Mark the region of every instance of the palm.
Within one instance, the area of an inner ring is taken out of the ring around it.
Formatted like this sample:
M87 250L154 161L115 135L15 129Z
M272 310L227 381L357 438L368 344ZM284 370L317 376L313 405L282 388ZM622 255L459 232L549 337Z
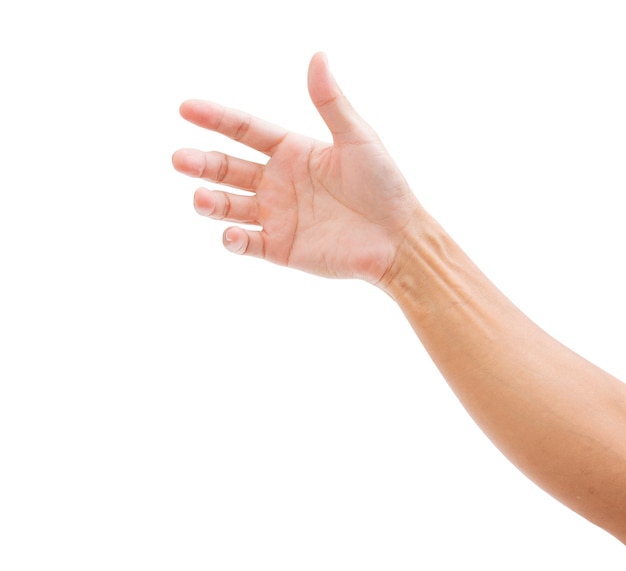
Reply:
M389 241L392 235L405 224L410 213L406 207L408 191L406 185L377 140L357 145L333 146L293 135L286 138L265 167L263 179L257 190L257 198L259 205L259 221L263 228L266 260L331 277L359 277L376 281L384 272L393 255ZM382 179L380 172L390 172L392 177Z

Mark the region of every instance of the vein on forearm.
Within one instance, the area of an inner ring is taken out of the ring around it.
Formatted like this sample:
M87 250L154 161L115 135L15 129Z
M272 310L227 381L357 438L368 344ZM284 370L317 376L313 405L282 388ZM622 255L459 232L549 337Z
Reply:
M562 345L530 320L491 283L442 229L434 222L417 229L403 244L389 292L398 303L434 361L466 409L487 435L510 460L539 485L571 508L623 539L626 533L626 385Z

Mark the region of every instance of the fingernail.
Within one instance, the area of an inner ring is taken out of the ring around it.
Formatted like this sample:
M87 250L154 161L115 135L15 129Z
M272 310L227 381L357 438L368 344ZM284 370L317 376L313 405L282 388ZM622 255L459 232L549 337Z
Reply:
M228 229L224 234L223 243L227 250L233 253L238 254L243 254L243 243L240 237L238 240L237 236L232 234L231 229Z

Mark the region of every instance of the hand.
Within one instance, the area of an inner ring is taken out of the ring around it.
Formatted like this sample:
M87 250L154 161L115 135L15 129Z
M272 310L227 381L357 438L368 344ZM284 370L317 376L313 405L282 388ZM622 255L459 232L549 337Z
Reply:
M376 284L381 281L390 268L405 228L420 209L419 203L373 130L358 116L338 87L330 72L325 55L317 53L311 60L308 78L310 97L334 137L332 145L293 133L242 112L207 102L194 100L183 103L179 112L186 120L234 139L269 156L269 161L264 165L217 153L187 149L177 151L172 158L174 167L184 174L250 192L249 196L201 188L195 192L194 205L198 212L211 218L261 226L259 231L250 231L237 226L226 229L223 239L225 247L234 253L250 255L326 277L361 278Z

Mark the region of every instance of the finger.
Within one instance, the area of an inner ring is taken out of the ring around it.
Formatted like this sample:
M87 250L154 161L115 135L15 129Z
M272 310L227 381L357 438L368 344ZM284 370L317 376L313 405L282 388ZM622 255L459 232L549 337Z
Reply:
M257 231L250 231L237 227L231 227L224 232L223 239L223 243L227 250L234 253L242 255L248 255L260 258L264 258L264 244L262 232Z
M217 183L250 191L255 191L262 174L263 166L256 163L232 157L219 152L203 152L193 149L182 149L173 154L172 160L174 167L180 172L192 177L201 178Z
M365 142L377 138L373 131L356 112L342 92L331 73L325 54L318 53L313 56L309 67L308 80L309 93L312 101L331 132L336 143L354 143Z
M237 195L220 191L211 191L204 188L199 188L194 195L194 207L198 213L216 220L226 220L240 223L259 224L258 219L258 207L255 197Z
M183 118L201 127L217 132L270 156L279 143L286 137L288 131L282 128L238 110L231 109L211 102L196 100L190 100L183 103L180 108L180 112Z

